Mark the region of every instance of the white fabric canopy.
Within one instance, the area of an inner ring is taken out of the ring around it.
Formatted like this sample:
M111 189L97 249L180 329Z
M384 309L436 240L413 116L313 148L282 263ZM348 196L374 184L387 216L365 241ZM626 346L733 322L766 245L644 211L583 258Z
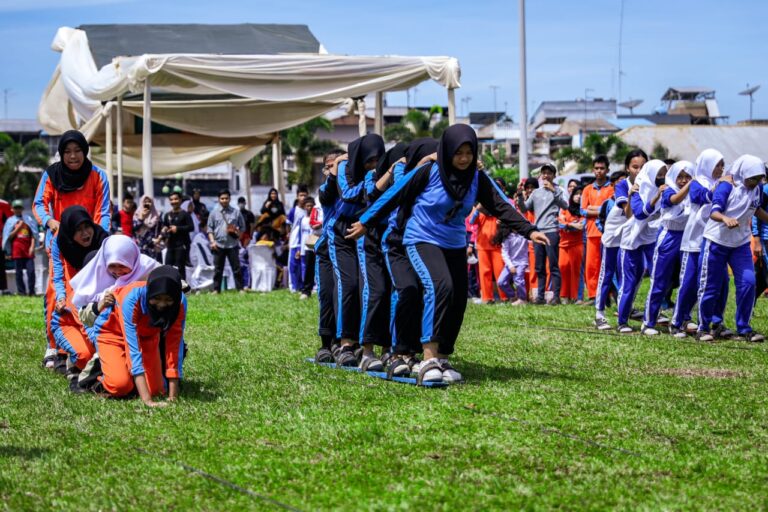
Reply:
M144 55L114 58L111 63L97 70L85 31L62 26L57 33L51 47L62 54L59 64L41 101L38 114L39 121L50 134L58 134L73 128L81 130L89 140L104 139L104 119L107 109L104 104L128 93L142 93L145 82L149 79L153 99L151 103L152 121L186 132L220 138L217 147L184 148L180 153L166 147L152 153L152 173L160 175L190 170L255 153L254 146L228 143L227 138L257 137L266 140L273 134L328 112L350 98L375 92L405 89L430 78L450 89L459 87L460 71L458 61L450 57L369 57L320 54L243 55L185 54ZM140 150L127 144L125 172L139 175ZM235 98L208 98L162 101L157 94L172 93L190 96L235 96ZM124 110L133 115L142 117L143 101L124 101ZM133 133L129 115L122 133Z

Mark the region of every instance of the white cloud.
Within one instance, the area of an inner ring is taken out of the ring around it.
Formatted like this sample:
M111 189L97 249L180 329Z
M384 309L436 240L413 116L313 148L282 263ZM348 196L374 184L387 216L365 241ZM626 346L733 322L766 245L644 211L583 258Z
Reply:
M37 11L47 9L69 9L83 7L87 7L111 4L127 3L134 0L68 0L64 2L52 0L35 0L31 1L15 0L0 0L0 12L10 12Z

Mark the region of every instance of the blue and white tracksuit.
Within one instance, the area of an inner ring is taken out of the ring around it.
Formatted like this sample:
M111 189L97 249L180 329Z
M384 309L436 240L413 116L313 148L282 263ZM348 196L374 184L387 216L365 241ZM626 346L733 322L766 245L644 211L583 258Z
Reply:
M651 278L650 289L646 299L644 318L644 325L648 327L655 327L661 307L670 285L673 272L680 260L680 248L684 231L687 221L687 216L682 213L671 218L663 218L661 228L654 249L650 274ZM672 189L667 189L662 193L661 204L662 217L667 210L681 209L672 204L671 199L677 192Z
M361 216L360 221L369 228L376 225L398 206L409 206L411 211L405 226L403 245L421 283L424 308L422 316L421 343L438 343L438 352L443 355L451 355L463 321L467 298L466 235L465 218L478 201L494 216L511 225L515 231L527 237L535 230L511 205L495 183L484 172L474 171L475 175L467 192L461 200L454 200L443 185L438 163L423 166L408 174L389 189Z
M720 212L729 217L735 217L738 213L731 211L732 199L745 193L749 199L749 207L737 218L739 226L730 230L724 223L709 219L704 230L704 243L701 256L701 272L699 292L699 332L708 332L715 319L723 283L728 277L727 266L733 272L736 291L736 327L739 334L746 334L752 332L750 322L754 306L756 278L750 245L751 233L751 220L757 208L766 205L761 187L749 192L741 185L734 186L726 182L719 182L714 190L712 203L712 212Z
M599 318L604 318L604 312L614 278L621 275L621 268L618 263L623 230L627 220L623 210L628 201L629 182L626 178L616 184L614 190L614 199L607 204L608 212L602 229L603 233L601 238L602 252L602 257L595 301L596 312Z
M621 270L621 285L618 300L618 326L627 325L632 311L635 297L645 270L646 253L653 249L658 234L651 222L659 217L660 211L659 205L644 204L639 194L633 194L629 200L633 215L625 225L620 246L619 259Z
M695 180L689 186L688 205L689 213L681 242L680 285L671 325L679 329L685 328L685 324L691 321L691 312L698 299L698 293L700 281L700 254L704 239L704 229L707 224L711 210L712 198L712 192ZM714 323L721 323L727 299L728 289L728 280L727 275L721 293L718 299L718 305L715 309L713 319Z

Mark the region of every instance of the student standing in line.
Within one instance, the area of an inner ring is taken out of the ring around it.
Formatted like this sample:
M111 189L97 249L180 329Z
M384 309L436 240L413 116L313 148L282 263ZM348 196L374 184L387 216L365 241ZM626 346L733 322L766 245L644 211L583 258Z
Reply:
M614 188L613 206L604 204L602 209L607 209L601 240L602 250L601 264L595 304L596 311L595 326L598 330L607 330L611 328L605 316L605 310L615 275L619 277L619 288L621 283L621 267L619 263L619 255L622 239L628 220L633 217L630 201L630 194L634 187L638 176L642 168L648 160L646 153L638 148L629 152L625 158L624 166L628 178L617 181Z
M318 198L320 205L317 220L322 215L322 223L320 236L315 245L315 276L319 306L318 329L318 334L321 340L321 345L315 356L315 361L325 363L334 361L333 349L337 339L336 319L338 307L336 301L337 284L329 249L328 234L335 211L336 204L338 197L338 187L336 181L336 172L331 172L336 164L336 159L344 154L342 150L334 150L324 155L324 167L323 172L326 177L325 182L319 187Z
M190 234L194 229L194 225L190 213L181 208L182 202L182 197L180 192L174 192L170 194L169 199L172 209L163 216L161 234L167 239L166 248L165 264L176 267L179 271L183 279L186 279L186 265L189 260L190 242Z
M713 196L711 213L704 230L704 244L701 256L701 267L698 340L711 342L714 338L710 330L723 286L728 274L727 266L733 274L736 291L736 324L738 339L751 342L764 342L764 336L754 331L750 324L755 301L755 273L750 246L751 230L750 226L753 214L764 222L768 221L768 201L762 194L761 183L765 177L766 167L762 160L752 155L743 155L734 162L726 180L717 184Z
M330 246L330 255L336 277L337 287L337 337L340 341L340 349L336 355L336 363L343 366L360 365L354 353L360 342L360 273L357 245L356 241L346 238L347 230L356 220L366 205L365 196L365 176L367 172L374 169L385 151L383 139L378 134L369 134L355 140L349 145L348 159L339 156L336 168L331 170L337 174L336 179L339 194L331 227L328 232ZM363 358L373 358L373 343L364 343L363 348Z
M684 230L687 222L684 204L688 194L695 167L690 161L679 161L672 165L666 175L665 179L666 189L662 192L661 207L661 229L655 247L652 263L650 289L646 300L643 325L640 331L646 335L658 335L659 331L655 328L658 316L680 258L680 247Z
M583 245L584 219L581 213L581 188L576 186L571 192L568 199L568 208L560 211L558 222L560 231L559 246L559 266L562 277L563 298L567 301L574 302L578 300L579 276L581 271L583 252Z
M477 201L503 223L508 224L516 231L536 242L546 244L550 241L547 236L539 232L516 211L487 175L477 170L478 147L476 134L469 125L457 124L446 129L442 136L434 165L424 165L395 184L350 227L347 236L353 239L362 236L398 206L411 208L411 214L406 224L403 241L410 260L420 279L423 292L422 341L424 352L424 361L418 365L417 383L446 381L459 382L463 377L449 362L462 324L467 301L466 242L465 219Z
M528 242L525 238L514 232L505 224L499 224L493 243L501 246L502 257L505 265L498 280L498 286L510 299L515 298L511 305L518 306L527 304L528 300L527 284L528 256Z
M17 294L35 296L35 275L34 252L37 244L38 224L32 216L23 213L23 204L21 200L17 199L12 202L13 215L6 220L3 227L1 252L7 252L14 262ZM27 275L27 286L25 286L24 277L25 270ZM0 261L3 265L5 261Z
M233 272L236 287L239 292L243 293L243 282L239 256L240 245L239 240L241 234L245 227L243 218L239 211L229 205L231 197L229 190L221 190L218 196L219 203L209 215L207 226L209 230L208 235L210 246L214 256L214 263L215 269L213 294L217 294L221 289L225 263L228 259Z
M103 373L94 391L103 392L112 397L125 397L135 389L146 406L153 407L166 406L168 402L156 402L154 396L167 394L169 402L178 398L184 355L184 335L187 305L187 300L182 292L181 277L175 267L161 266L152 271L146 281L139 281L115 290L115 305L105 322L96 327L99 354Z
M768 223L762 222L756 215L752 221L752 250L756 260L756 265L762 265L764 272L768 272ZM759 281L761 272L757 272L758 285L756 288L757 293L756 300L764 291ZM768 197L768 184L761 185L764 197Z
M4 251L0 249L0 296L9 293L7 284L6 263L6 256ZM0 199L0 227L4 233L6 225L5 223L13 214L12 209L10 205L7 201Z
M315 209L315 199L310 196L306 196L303 203L305 213L300 222L300 238L301 242L300 255L302 262L303 275L302 276L302 287L300 290L300 300L306 300L311 294L315 280L315 263L314 246L310 247L307 245L315 230L312 226L311 216Z
M620 246L619 261L620 259L622 281L618 300L618 333L628 334L634 331L628 324L634 300L643 276L645 252L656 242L657 231L649 225L651 220L659 217L661 196L666 187L664 181L667 171L666 165L660 160L651 160L643 166L630 193L629 200L632 216L627 222Z
M534 289L538 289L537 277L535 269L535 261L534 244L528 241L528 268L526 276L527 289L529 294L532 294ZM522 185L522 197L526 201L534 191L539 188L538 178L530 177L523 182L522 180L518 188L517 194L521 194L520 187ZM535 222L535 217L532 211L519 212L532 224ZM549 274L546 282L549 282Z
M69 207L78 205L83 207L96 225L100 226L108 233L110 229L110 191L109 180L105 172L94 165L87 157L89 150L88 142L79 131L71 130L61 135L58 146L59 161L49 166L42 174L33 203L33 213L39 225L46 230L45 246L49 259L49 277L44 298L44 312L49 345L44 358L45 367L52 368L56 351L54 338L50 328L55 300L55 294L52 282L53 271L51 253L51 240L58 230L63 211Z
M518 207L522 212L532 211L535 217L534 226L548 237L550 243L546 245L538 245L534 246L535 260L535 266L538 283L538 292L535 303L540 305L546 304L545 293L548 269L553 291L552 305L560 305L561 283L561 275L559 265L559 243L558 214L561 208L568 208L568 202L563 190L553 182L557 172L554 166L547 164L541 167L539 178L540 187L532 192L524 201L519 193L517 197Z
M475 246L477 253L481 298L482 304L494 304L494 283L498 281L505 266L502 256L501 244L493 244L497 231L497 219L477 204L469 215L470 224L476 224L478 228ZM499 297L502 302L507 302L508 298L502 288L498 288Z
M297 197L292 208L288 212L286 219L289 226L289 249L288 260L289 284L291 292L300 292L303 287L303 278L304 270L301 256L302 252L301 231L301 221L305 214L303 203L308 194L306 185L299 185L297 188Z
M599 155L593 161L593 172L596 180L585 188L582 193L582 213L586 219L587 246L586 251L585 277L588 300L588 304L593 304L596 297L602 258L601 251L601 239L602 235L596 225L596 221L603 203L615 194L613 188L608 179L609 161L605 155Z
M686 333L696 333L699 325L692 322L691 312L698 299L698 293L700 282L700 253L704 240L704 231L711 212L713 192L716 185L723 175L725 165L723 155L715 149L706 149L697 157L694 180L690 183L686 208L689 212L681 243L680 285L670 329L671 333L676 337L685 337ZM722 320L728 292L728 282L726 278L713 319L713 335L729 337L731 333L724 328Z

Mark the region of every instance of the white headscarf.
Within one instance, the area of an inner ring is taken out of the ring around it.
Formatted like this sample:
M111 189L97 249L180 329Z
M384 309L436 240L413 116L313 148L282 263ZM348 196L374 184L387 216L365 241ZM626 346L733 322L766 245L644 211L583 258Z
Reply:
M74 293L73 303L78 309L92 302L98 300L103 293L115 287L123 286L145 278L152 270L160 265L157 261L141 253L135 242L128 236L116 234L106 239L96 255L70 282ZM129 273L116 279L109 273L107 267L115 262L132 269Z
M712 148L703 150L696 160L696 166L695 177L696 181L708 190L712 190L715 185L717 180L712 175L715 168L720 161L724 159L723 154Z
M665 185L676 193L680 192L680 187L677 186L676 182L681 172L685 172L692 177L694 176L695 168L694 164L688 161L683 160L677 162L670 167L665 177ZM662 221L669 221L679 217L683 214L687 205L688 196L685 200L668 208L663 208L662 217Z
M758 176L765 176L765 164L762 160L755 156L746 154L741 156L733 162L728 172L733 176L734 182L734 187L729 196L726 211L722 212L728 216L736 219L740 219L752 208L758 206L762 188L758 186L749 191L744 185L744 181L750 178Z
M655 182L659 170L667 165L661 160L656 159L648 161L644 164L639 173L636 181L639 185L639 191L638 193L644 205L649 205L651 201L658 192L658 187Z

